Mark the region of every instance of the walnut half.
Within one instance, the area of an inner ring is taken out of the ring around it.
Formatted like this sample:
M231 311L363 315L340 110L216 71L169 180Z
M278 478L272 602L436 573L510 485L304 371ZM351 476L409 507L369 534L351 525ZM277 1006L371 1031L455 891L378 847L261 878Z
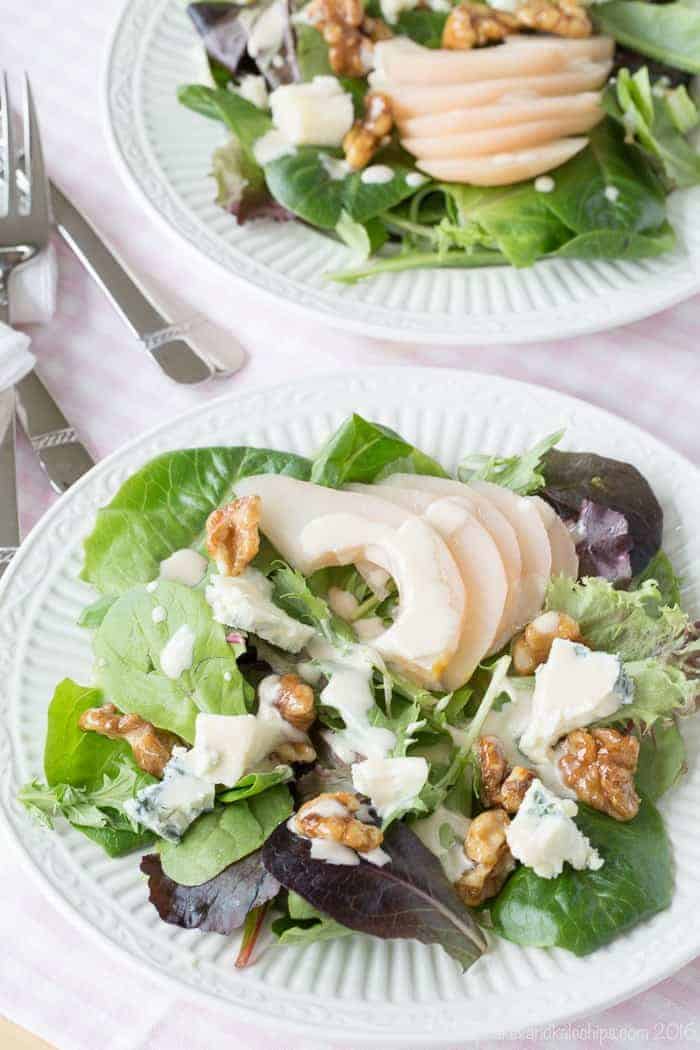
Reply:
M362 77L370 70L374 41L390 38L392 34L390 29L381 19L365 16L362 0L312 0L305 9L306 18L322 35L329 47L328 54L331 67L334 73L339 76Z
M393 126L393 117L389 98L383 93L374 91L367 94L364 101L365 112L363 118L355 122L343 139L343 147L348 164L355 171L362 169L367 165L381 144L384 137L390 133Z
M331 840L360 852L368 852L379 847L383 840L382 830L374 825L364 823L354 816L361 806L357 797L349 792L340 791L333 793L323 793L302 805L296 815L295 823L300 834L308 838L321 838Z
M451 10L444 27L442 37L442 47L451 50L465 50L503 41L506 36L519 31L517 19L510 13L494 9L485 4L464 0L461 4Z
M478 743L478 756L481 774L481 796L483 804L489 807L498 806L510 813L516 813L536 773L528 768L516 766L509 770L501 741L496 736L482 736Z
M575 730L566 737L564 753L559 760L559 767L565 783L574 790L580 800L620 821L630 821L638 812L640 801L636 791L634 778L639 752L639 742L636 737L611 728L600 728L589 730L581 729Z
M207 548L209 553L215 560L222 576L239 576L258 553L260 540L258 527L261 514L261 498L255 494L238 498L214 511L210 514L206 524Z
M584 38L592 35L593 29L591 21L584 7L575 0L525 0L516 11L517 21L522 27L545 33L549 33L567 38Z
M165 766L170 758L174 747L183 743L177 736L164 730L159 729L135 714L121 714L113 704L109 703L100 707L87 709L81 714L78 724L82 730L95 732L112 740L124 739L131 747L135 761L142 770L156 777L161 777Z
M465 904L473 907L495 895L499 892L509 874L513 871L515 864L506 839L506 831L510 821L503 809L492 809L483 812L471 822L464 843L464 850L466 857L475 862L473 867L462 874L455 884L455 889Z
M554 640L558 638L578 642L583 642L579 624L566 613L551 611L541 614L526 627L523 633L513 643L512 650L513 670L518 675L532 675L538 666L546 662L549 656Z

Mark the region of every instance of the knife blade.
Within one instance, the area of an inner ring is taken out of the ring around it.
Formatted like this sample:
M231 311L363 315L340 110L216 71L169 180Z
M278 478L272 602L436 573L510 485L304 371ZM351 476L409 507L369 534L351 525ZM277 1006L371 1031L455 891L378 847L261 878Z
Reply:
M60 234L104 292L127 325L156 363L169 378L179 383L194 384L210 379L214 374L228 374L204 361L195 351L186 335L188 325L179 325L166 318L128 272L123 264L107 246L90 222L52 181L50 186L55 224Z
M0 579L8 567L20 543L15 458L15 404L14 393L11 389L0 393L0 492L3 496L0 500Z
M36 373L32 371L16 384L17 398L17 416L54 491L62 493L94 466L94 461L80 440L75 430L66 419L57 404L47 392Z

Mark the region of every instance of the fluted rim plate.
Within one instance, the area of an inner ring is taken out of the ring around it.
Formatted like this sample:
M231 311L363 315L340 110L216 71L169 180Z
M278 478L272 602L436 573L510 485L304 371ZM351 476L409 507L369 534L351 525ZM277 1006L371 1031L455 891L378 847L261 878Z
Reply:
M673 194L668 206L681 243L675 251L655 259L624 261L550 260L525 270L503 267L468 270L426 270L382 275L349 288L326 280L324 274L346 267L352 259L348 248L302 223L255 222L239 227L233 218L214 204L215 187L210 176L212 151L227 137L219 125L184 109L176 100L177 85L202 80L205 71L202 50L181 0L128 0L115 28L106 57L103 88L105 124L121 174L155 217L234 277L250 283L267 294L330 325L394 341L462 344L525 343L600 331L643 318L683 300L700 289L700 187Z
M41 773L47 706L56 683L68 675L83 683L91 681L90 635L75 625L81 607L95 595L79 578L83 538L91 530L97 509L108 502L125 479L153 456L170 449L219 444L250 444L310 454L353 410L395 428L453 471L466 451L514 452L565 424L565 446L613 455L641 466L665 508L665 546L684 582L684 603L697 616L700 612L700 477L685 459L629 423L557 392L497 377L446 370L373 367L351 375L320 377L207 403L137 439L99 464L56 503L29 535L0 586L0 809L2 820L55 904L105 945L179 990L212 998L247 1019L281 1032L298 1031L349 1045L444 1046L544 1025L600 1010L662 979L699 953L700 931L697 890L700 850L696 816L700 789L700 717L684 723L690 771L661 804L674 851L676 889L671 908L583 960L559 950L523 949L492 937L490 950L466 975L442 950L410 941L385 941L356 935L299 949L267 944L255 966L240 972L233 967L237 938L181 930L161 922L147 899L147 887L134 856L109 861L96 846L69 827L50 832L34 825L15 798L20 785Z

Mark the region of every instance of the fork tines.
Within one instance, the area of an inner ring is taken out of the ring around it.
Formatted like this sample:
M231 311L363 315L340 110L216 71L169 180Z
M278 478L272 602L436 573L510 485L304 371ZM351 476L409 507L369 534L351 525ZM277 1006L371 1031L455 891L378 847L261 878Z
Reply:
M50 200L37 117L29 80L25 75L23 114L25 171L28 188L28 211L21 214L19 195L17 187L17 165L7 76L4 72L0 78L0 112L2 119L2 135L0 139L3 155L3 168L6 206L4 213L0 218L0 246L30 242L38 251L48 243L50 222Z

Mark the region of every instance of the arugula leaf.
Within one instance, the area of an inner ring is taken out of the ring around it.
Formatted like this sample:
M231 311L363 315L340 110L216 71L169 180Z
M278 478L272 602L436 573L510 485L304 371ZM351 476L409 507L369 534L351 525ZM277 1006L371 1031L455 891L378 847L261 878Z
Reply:
M537 492L544 486L545 480L541 470L542 459L563 437L564 431L560 430L547 436L537 443L528 451L519 455L504 457L482 454L468 455L462 459L457 472L459 480L467 483L474 480L485 480L508 488L522 495L529 495Z
M370 483L381 479L393 473L402 472L445 477L449 476L438 463L417 449L395 432L384 425L366 420L357 414L352 414L326 442L314 458L311 471L311 480L316 483L335 488L354 482Z
M686 769L686 758L684 741L677 724L674 720L660 722L640 737L640 749L635 778L638 793L654 802L674 785Z
M176 550L195 545L202 536L208 514L232 498L236 481L247 476L267 473L284 474L304 480L309 479L310 461L291 453L245 447L213 447L165 453L148 463L124 483L110 503L99 511L95 527L85 542L85 561L81 576L105 595L119 595L137 583L146 583L158 576L160 563Z
M342 159L342 151L308 146L304 146L265 165L265 176L269 190L277 201L300 218L321 229L331 230L336 228L344 211L355 222L364 223L416 193L416 188L405 180L413 168L401 163L390 163L394 174L390 181L379 183L363 182L361 172L352 172L339 179L329 172L326 157ZM374 159L374 163L382 164L382 151Z
M580 956L594 951L633 926L667 907L671 901L673 886L670 848L661 817L651 802L643 799L638 814L633 820L624 823L581 805L575 822L605 860L599 871L577 871L567 866L562 874L553 879L539 878L530 868L520 867L511 877L489 908L495 932L521 946L564 948Z
M279 883L262 867L261 854L259 850L230 865L201 885L185 886L179 884L165 874L158 854L150 854L141 859L140 869L148 877L149 899L163 921L187 929L229 934L242 925L251 910L274 898L279 891Z
M592 648L619 654L623 661L637 661L669 652L679 642L688 623L687 617L678 606L669 607L664 604L658 585L654 580L645 580L637 590L624 591L616 589L609 581L597 578L588 578L578 583L560 576L550 582L545 599L545 609L568 613L579 623L583 637Z
M191 825L179 843L159 842L158 847L163 872L173 881L185 886L198 886L213 879L228 866L259 849L277 826L292 814L292 801L288 788L281 783L260 794L228 805L218 806L212 811L201 816Z
M658 588L661 604L670 607L680 605L681 597L681 580L674 571L669 558L663 551L659 551L650 561L644 570L632 580L631 585L632 589L638 589L648 580L654 580Z
M300 896L292 891L287 894L286 914L272 923L272 931L280 944L298 946L319 941L333 939L337 937L349 935L352 931L314 908Z
M246 774L230 789L221 793L217 797L217 801L225 803L235 802L258 795L276 785L286 783L293 779L293 772L290 766L281 765L270 771L264 772L253 772Z
M20 790L18 797L28 811L41 823L53 829L56 817L62 816L72 824L87 828L103 828L111 822L106 810L114 810L124 815L123 803L133 798L137 790L144 786L144 775L140 776L136 769L124 762L118 766L114 775L105 774L101 785L95 788L75 787L68 784L55 784L50 787L35 779ZM131 830L136 831L137 825L131 824ZM147 778L149 782L154 778Z
M230 645L226 639L226 628L213 620L211 610L202 592L174 582L160 581L155 592L139 586L121 596L111 607L95 636L96 673L107 694L122 711L135 712L158 727L175 733L188 742L193 742L196 715L200 711L233 715L245 714L252 699L252 691L240 674L236 659L242 648ZM194 636L192 664L176 679L168 678L161 669L161 654L168 641L179 629L188 627ZM165 618L154 622L154 609L164 610Z
M311 858L309 841L294 834L282 823L263 846L263 865L286 888L299 894L314 908L350 929L384 938L415 938L427 944L437 943L465 968L475 962L485 947L485 939L470 912L460 901L444 874L438 860L406 825L399 822L392 825L385 835L382 846L392 860L381 868L362 860L358 866L331 865Z
M324 599L312 591L304 576L282 561L277 561L270 577L274 586L274 601L290 615L301 621L314 627L328 642L341 649L346 649L356 641L355 633L351 626L333 613Z
M672 67L692 73L700 73L700 8L694 0L676 0L670 3L654 4L639 0L614 0L595 6L594 19L598 28L633 50L649 56Z
M700 156L687 140L686 135L699 121L698 110L688 95L684 85L671 89L658 84L652 89L647 68L642 68L632 75L624 68L618 72L615 85L608 88L604 100L607 111L625 130L628 141L632 141L658 164L672 185L683 188L700 184Z

